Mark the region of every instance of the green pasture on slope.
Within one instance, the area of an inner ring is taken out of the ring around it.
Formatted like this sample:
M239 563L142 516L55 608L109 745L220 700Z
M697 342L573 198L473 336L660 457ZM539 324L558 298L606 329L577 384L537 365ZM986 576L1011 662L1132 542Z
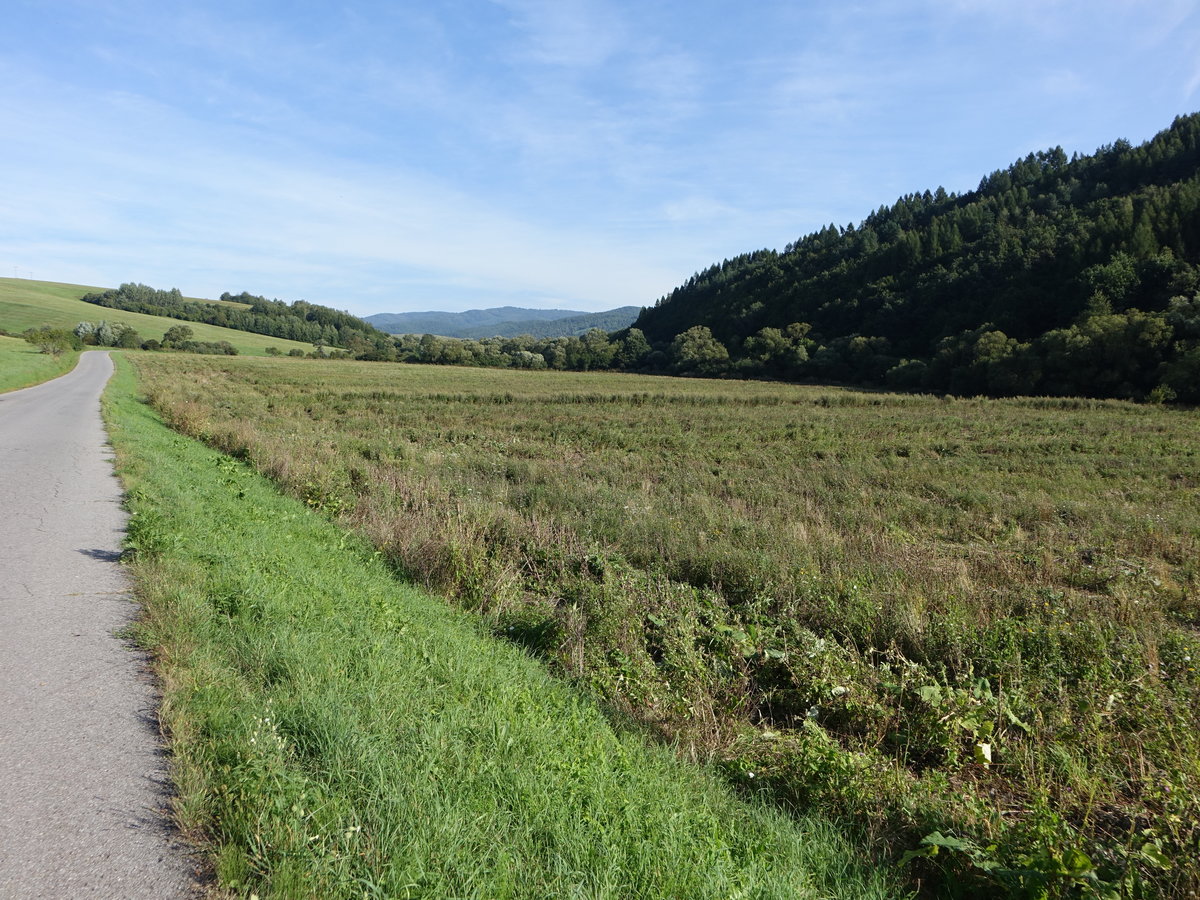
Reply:
M720 781L629 734L618 734L595 707L514 645L488 637L473 619L412 587L398 584L373 549L275 488L246 465L171 431L140 401L129 362L118 358L118 371L106 397L106 414L132 511L127 544L144 614L136 633L153 655L164 690L161 716L171 742L179 819L186 832L202 835L223 889L258 897L702 898L882 897L894 892L886 877L866 864L860 850L823 819L792 817L735 797Z
M209 342L228 341L243 355L264 356L267 346L274 346L284 353L296 348L309 353L313 348L311 344L194 322L106 308L79 300L85 294L105 290L97 287L9 278L0 278L0 329L15 335L29 329L45 325L71 329L81 321L98 322L102 320L127 324L137 330L143 340L160 340L168 328L181 323L193 329L195 340Z
M0 336L0 393L34 385L62 375L71 370L77 362L79 354L75 352L62 353L59 357L43 353L35 347L22 339Z

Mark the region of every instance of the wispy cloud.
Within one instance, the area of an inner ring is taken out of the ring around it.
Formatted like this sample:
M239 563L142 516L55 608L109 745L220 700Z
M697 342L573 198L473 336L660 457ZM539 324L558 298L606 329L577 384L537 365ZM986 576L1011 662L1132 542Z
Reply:
M708 197L692 195L666 204L663 209L664 217L673 222L707 222L725 216L737 213L732 207Z
M11 187L4 199L6 225L0 232L4 245L29 251L35 244L20 241L18 230L53 231L100 252L109 260L102 268L110 281L144 278L156 258L172 259L176 271L190 271L199 283L178 285L191 293L224 290L255 271L284 294L313 296L315 286L327 301L336 302L339 289L358 294L364 281L401 283L417 272L426 283L442 281L483 293L496 283L528 296L529 305L566 302L592 308L647 302L671 286L674 273L648 262L632 247L585 228L563 233L514 216L428 176L365 165L346 166L336 175L317 167L285 162L234 146L218 149L201 142L194 126L155 103L124 95L113 95L98 121L79 108L47 115L28 107L23 116L30 154L70 123L84 127L97 148L71 163L71 150L60 153L60 169Z
M586 69L602 65L623 47L628 45L627 33L615 8L605 5L598 0L493 0L509 12L524 38L514 49L515 59L569 69Z
M1087 90L1087 84L1079 73L1068 69L1057 69L1044 74L1041 79L1041 88L1045 93L1068 98L1083 93Z
M0 151L0 263L46 273L49 266L105 283L133 278L198 293L239 289L329 302L362 310L488 304L488 298L594 309L650 301L714 259L791 240L830 221L852 222L904 192L938 185L961 190L1017 155L1057 143L1085 151L1120 136L1141 140L1200 92L1200 17L1192 0L1102 0L887 0L762 4L738 14L716 0L496 0L426 4L369 0L301 6L188 2L163 7L144 0L46 0L20 6L7 22L13 39L0 55L0 113L10 125Z

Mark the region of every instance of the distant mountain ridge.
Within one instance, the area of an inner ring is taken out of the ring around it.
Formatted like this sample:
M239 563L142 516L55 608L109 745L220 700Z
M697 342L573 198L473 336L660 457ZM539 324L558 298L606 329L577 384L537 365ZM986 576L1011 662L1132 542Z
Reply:
M462 330L521 320L549 321L586 314L581 311L554 309L549 310L529 309L507 306L494 308L469 310L464 312L424 311L397 313L379 313L364 318L375 327L392 334L421 334L428 333L446 337L459 337Z
M472 338L530 336L537 338L578 337L593 329L598 328L608 333L628 328L637 318L642 308L634 305L596 313L585 313L549 321L542 321L526 319L502 323L496 326L471 328L464 337Z
M601 328L607 331L618 330L629 326L637 317L641 307L631 306L595 313L573 310L551 309L531 309L507 306L495 308L470 310L458 313L437 311L401 313L383 313L367 316L365 320L381 330L391 334L434 334L442 337L461 338L512 337L524 334L540 337L578 336L593 328Z

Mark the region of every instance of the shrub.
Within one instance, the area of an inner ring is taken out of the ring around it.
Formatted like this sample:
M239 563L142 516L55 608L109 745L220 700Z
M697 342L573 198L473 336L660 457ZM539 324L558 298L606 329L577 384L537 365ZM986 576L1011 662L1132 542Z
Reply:
M208 342L188 340L178 345L178 349L187 352L214 355L228 355L233 356L238 354L238 349L227 341Z
M57 356L67 351L82 349L83 343L77 334L65 329L44 326L38 329L30 329L23 333L23 338L28 342L38 347L41 352Z
M194 336L194 331L190 326L184 325L177 325L169 328L164 334L162 344L164 347L173 348L177 347L182 348L184 344L191 341Z

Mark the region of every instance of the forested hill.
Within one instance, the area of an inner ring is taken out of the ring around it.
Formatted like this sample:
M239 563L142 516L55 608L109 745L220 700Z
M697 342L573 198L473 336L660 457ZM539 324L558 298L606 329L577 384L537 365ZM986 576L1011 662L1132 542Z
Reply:
M828 379L970 393L1040 393L1143 397L1154 392L1200 398L1200 113L1177 118L1170 127L1139 147L1120 140L1089 155L1068 158L1061 148L1033 154L983 178L977 190L958 195L939 190L909 195L872 213L859 226L828 226L778 251L760 250L711 266L643 312L635 324L657 346L671 341L674 369ZM684 334L691 335L692 347L679 346Z
M227 292L221 295L222 303L185 299L178 289L158 290L142 284L127 283L114 290L86 294L80 299L100 306L209 324L281 338L348 349L362 354L391 347L391 338L363 320L348 313L304 301L296 301L291 304L246 293L234 295Z

